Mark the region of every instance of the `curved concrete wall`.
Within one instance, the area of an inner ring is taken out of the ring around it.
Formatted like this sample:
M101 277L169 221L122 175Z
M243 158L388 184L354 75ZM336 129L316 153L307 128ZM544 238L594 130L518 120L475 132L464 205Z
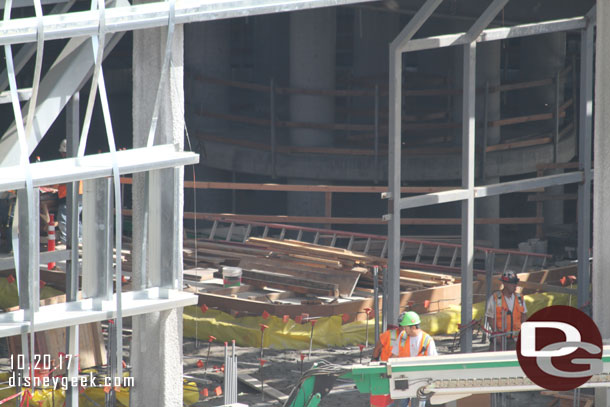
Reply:
M281 176L299 178L306 174L308 179L314 179L322 181L375 181L374 157L370 156L306 154L293 154L277 153L276 173ZM271 174L271 152L222 143L206 141L205 144L208 157L206 164L216 168L254 174ZM553 144L488 153L485 174L487 178L518 175L536 172L536 165L553 162ZM432 155L412 156L403 154L402 177L403 181L440 181L461 179L461 157L457 155ZM577 140L574 134L570 134L560 141L558 162L567 162L577 155ZM387 180L387 157L380 157L377 170L382 183ZM480 175L480 160L478 156L475 166L477 173L477 179Z

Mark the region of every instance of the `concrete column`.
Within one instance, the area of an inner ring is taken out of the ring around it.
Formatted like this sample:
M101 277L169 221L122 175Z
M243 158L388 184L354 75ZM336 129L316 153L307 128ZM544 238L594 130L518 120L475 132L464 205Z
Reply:
M133 334L131 350L132 373L138 385L130 391L130 406L148 406L157 405L181 407L183 402L182 381L182 308L169 311L157 312L133 317ZM135 148L145 145L162 64L166 41L166 28L133 31L133 142ZM165 91L161 95L163 102L160 109L156 143L173 143L183 146L184 128L183 51L184 36L182 26L176 26L172 48L172 62ZM143 227L135 227L133 231L133 267L134 285L139 286L142 280L141 269L146 266L146 238L143 234ZM145 175L141 174L134 178L133 191L133 223L140 226L145 224L146 200ZM179 241L175 243L182 247L182 222L179 223L177 234ZM178 191L184 190L181 173ZM181 192L177 198L183 203L183 197ZM182 264L181 252L178 261ZM160 283L156 281L149 282L155 285Z
M255 82L268 85L271 78L273 77L277 86L286 86L289 82L289 44L290 38L286 34L289 30L289 23L290 19L289 14L283 13L277 13L250 17L254 26L254 64L253 69ZM264 100L269 101L265 94ZM256 95L263 95L263 94L256 92Z
M490 88L500 84L500 41L480 43L477 47L477 89L484 89L486 82ZM476 105L476 119L478 123L483 123L485 119L485 109L487 109L487 121L500 119L500 92L488 92L487 97L482 93L478 91ZM495 196L476 200L475 204L476 212L476 217L491 218L498 218L500 214L500 196ZM500 247L500 229L498 224L476 226L475 231L476 239L481 239L486 241L496 248ZM486 131L479 125L477 131L477 140L479 145L483 145L483 138L486 134L486 145L494 145L500 143L500 127L489 127ZM476 173L481 175L481 184L494 184L500 181L499 177L488 178L484 176L484 169L480 168Z
M297 88L310 89L323 89L330 90L335 88L335 44L336 24L334 8L322 8L295 12L290 15L290 85ZM293 94L290 99L290 112L291 120L301 122L334 123L334 98L327 96ZM331 146L333 141L332 131L315 129L297 128L290 131L290 138L292 146L311 147Z
M610 290L610 252L608 248L610 244L610 136L610 87L606 79L610 76L610 4L606 1L597 1L597 24L595 68L594 143L594 156L595 170L593 176L593 182L595 189L593 196L593 253L592 292L593 318L597 325L605 342L610 340L610 322L607 309L607 294ZM603 388L597 388L595 406L606 406L610 401L610 390Z
M357 78L373 76L381 76L383 83L387 83L387 78L389 58L389 44L396 36L400 31L399 18L398 14L385 11L370 10L364 9L357 9L354 14L353 69L353 76Z
M554 34L538 35L521 38L520 66L522 80L532 80L555 77L557 73L564 68L566 55L566 33L555 33ZM521 104L523 110L521 114L532 114L553 112L555 104L555 86L546 86L544 87L537 87L521 93L522 97ZM546 200L544 204L545 229L557 225L563 224L563 200ZM554 120L539 122L542 127L538 132L543 131L553 135L554 127ZM564 190L563 186L547 188L546 192L550 194L562 194ZM563 99L563 86L560 86L559 104ZM549 171L546 175L552 175Z
M295 12L290 14L290 87L306 89L320 89L331 90L335 88L335 39L336 29L335 8L324 8ZM290 121L316 123L334 123L335 102L332 96L293 94L290 99ZM324 216L324 195L320 193L316 194L295 192L288 193L287 200L288 215L317 216ZM333 145L333 132L328 130L301 128L295 128L290 130L290 141L293 146L306 147L328 147ZM311 183L315 181L304 179L291 179L290 183Z
M226 121L197 114L206 111L217 113L227 113L229 108L229 94L227 86L209 83L197 78L197 74L213 78L226 79L231 79L230 60L230 20L217 20L187 24L184 29L184 44L185 54L184 63L189 86L185 86L185 98L190 110L198 112L192 116L199 133L211 133L223 130L226 126Z
M205 82L196 77L201 75L213 78L231 79L230 53L231 49L230 36L230 20L217 20L187 24L184 28L184 63L186 74L185 99L190 121L189 123L192 133L222 136L227 131L228 121L204 116L203 112L222 113L229 113L229 87L222 85ZM230 208L231 192L227 190L206 190L198 189L197 194L197 212L227 212ZM205 153L203 148L198 148L201 153L200 164L195 167L195 177L197 181L231 182L232 177L230 172L207 167ZM194 207L191 190L190 197L186 204L186 211L193 211ZM197 148L197 140L190 140L195 143ZM191 174L187 174L187 178L192 178Z

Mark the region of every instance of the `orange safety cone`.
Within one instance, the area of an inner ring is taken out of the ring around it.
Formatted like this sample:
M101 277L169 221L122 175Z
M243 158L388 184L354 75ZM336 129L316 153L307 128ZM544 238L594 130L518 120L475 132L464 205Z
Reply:
M48 227L48 236L47 251L50 252L55 251L55 234L54 215L50 213L50 219ZM56 267L56 263L54 262L49 262L48 265L48 269L53 271Z

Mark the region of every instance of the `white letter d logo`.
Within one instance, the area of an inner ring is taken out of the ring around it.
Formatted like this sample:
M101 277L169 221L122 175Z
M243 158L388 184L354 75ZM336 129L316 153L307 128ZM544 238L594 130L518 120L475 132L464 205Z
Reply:
M559 349L546 351L542 350L536 351L536 329L541 328L545 328L561 330L565 336L564 342L581 342L581 337L580 332L573 326L569 324L561 322L541 321L532 321L530 322L524 322L521 327L521 354L525 357L558 357L568 355L575 351L579 347L573 346L566 346Z

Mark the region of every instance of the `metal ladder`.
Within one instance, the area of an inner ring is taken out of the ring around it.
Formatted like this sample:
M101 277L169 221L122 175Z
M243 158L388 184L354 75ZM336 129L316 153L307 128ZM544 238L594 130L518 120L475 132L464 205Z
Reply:
M275 238L280 240L289 239L333 247L339 247L369 255L383 258L387 258L387 236L345 231L272 223L266 223L239 219L227 218L220 215L204 215L205 219L212 224L206 240L223 240L227 242L245 243L249 237ZM457 273L461 270L459 266L461 248L459 244L408 238L401 238L400 255L402 267L441 272ZM543 268L551 255L475 246L475 258L488 264L491 258L492 271L505 270L510 267L519 272L524 272L528 270L532 259L537 260L539 268ZM486 273L481 269L475 269L475 273Z

